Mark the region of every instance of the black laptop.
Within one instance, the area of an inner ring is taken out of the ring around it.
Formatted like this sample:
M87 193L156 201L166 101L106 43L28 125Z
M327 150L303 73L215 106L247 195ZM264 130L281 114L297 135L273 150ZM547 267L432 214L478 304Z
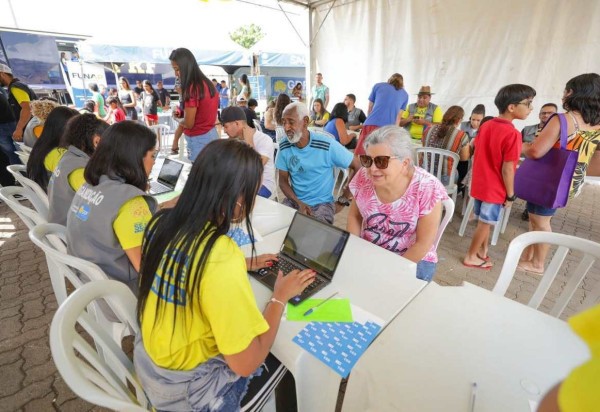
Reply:
M152 195L157 195L174 191L180 175L185 164L166 158L161 168L156 181L150 181L150 186L149 193Z
M349 236L348 232L303 214L297 212L294 217L287 233L276 262L272 267L260 269L249 274L272 290L279 270L286 274L295 269L313 269L317 274L314 282L305 289L301 294L289 300L291 304L296 305L318 292L331 282Z

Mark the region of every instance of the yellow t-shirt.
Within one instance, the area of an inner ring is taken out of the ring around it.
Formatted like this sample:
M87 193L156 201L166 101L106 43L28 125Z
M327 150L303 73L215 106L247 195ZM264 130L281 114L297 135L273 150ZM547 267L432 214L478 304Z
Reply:
M412 138L421 141L424 129L424 126L413 123L410 123L410 127L409 132ZM439 105L434 110L432 122L435 123L441 123L443 117L443 113ZM417 107L413 117L418 117L422 119L426 117L427 107ZM409 116L409 110L403 110L402 119L407 119Z
M68 179L69 184L76 193L78 189L86 182L84 176L84 168L79 168L74 170L69 174Z
M30 100L29 96L27 92L19 88L15 87L14 86L11 90L12 95L13 95L19 104L20 104L24 102L29 102Z
M58 147L55 148L47 154L44 160L44 167L49 173L53 173L65 152L66 152L66 149Z
M598 411L600 407L600 304L569 319L568 321L574 332L582 338L590 348L591 355L591 359L587 362L575 368L563 382L560 387L558 394L558 404L562 412L587 412Z
M129 200L122 205L113 224L113 229L121 247L125 250L137 247L141 247L143 239L144 231L152 216L150 209L147 202L143 196L138 196Z
M174 286L170 283L167 293L158 296L158 284L161 274L160 269L155 278L155 282L147 298L142 315L141 329L144 346L150 357L157 366L173 370L190 370L219 354L230 355L239 353L246 349L255 337L264 333L270 328L257 306L248 278L244 255L234 241L226 236L221 236L215 243L206 263L200 282L200 291L194 295L194 301L189 301L183 292L178 295L177 303L174 299ZM199 245L192 267L196 266L204 245ZM156 311L158 299L163 299L157 318ZM193 270L184 272L187 276ZM194 279L189 279L190 286ZM176 309L175 323L173 316Z

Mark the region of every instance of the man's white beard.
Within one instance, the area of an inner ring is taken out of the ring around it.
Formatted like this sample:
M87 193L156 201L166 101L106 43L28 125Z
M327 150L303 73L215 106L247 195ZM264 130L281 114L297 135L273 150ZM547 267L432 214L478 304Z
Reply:
M291 144L295 144L299 142L302 137L302 132L297 132L299 133L295 133L291 138L289 135L286 135L286 136L288 140Z

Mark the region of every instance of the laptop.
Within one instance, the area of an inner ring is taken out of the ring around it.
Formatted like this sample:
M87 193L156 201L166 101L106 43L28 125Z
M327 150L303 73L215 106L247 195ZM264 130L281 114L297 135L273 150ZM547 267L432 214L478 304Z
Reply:
M156 181L150 181L150 186L149 193L153 195L157 195L169 192L174 191L180 175L185 164L166 158L160 170Z
M297 212L292 221L278 256L278 261L271 267L249 272L252 277L273 290L279 269L285 274L295 269L303 270L308 268L314 270L317 274L313 283L308 286L302 293L289 300L290 304L297 305L331 283L337 267L349 237L349 233L343 230L306 215Z

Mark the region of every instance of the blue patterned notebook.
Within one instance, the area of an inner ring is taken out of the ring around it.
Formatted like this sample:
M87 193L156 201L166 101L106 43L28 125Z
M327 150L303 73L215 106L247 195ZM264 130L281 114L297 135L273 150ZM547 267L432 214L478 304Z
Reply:
M351 370L358 360L378 334L381 329L379 325L373 322L362 324L358 322L346 323L311 322L293 338L294 342L331 368L343 378L347 378Z

